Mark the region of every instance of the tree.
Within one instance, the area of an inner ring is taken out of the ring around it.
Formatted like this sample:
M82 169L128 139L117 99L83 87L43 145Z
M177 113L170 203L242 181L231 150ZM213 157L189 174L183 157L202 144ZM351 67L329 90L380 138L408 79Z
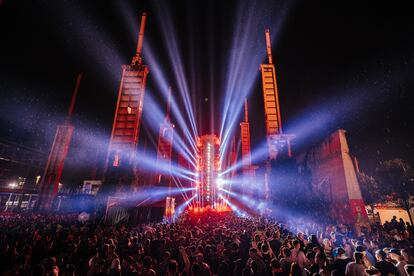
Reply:
M397 158L395 159L389 160L382 162L376 171L380 186L380 192L385 195L391 195L395 201L399 201L403 207L407 210L412 224L412 220L410 210L411 205L410 202L410 198L414 193L414 171L408 162L402 159Z
M377 180L373 177L361 172L357 174L358 180L360 187L362 195L366 204L371 205L375 204L376 203L383 202L385 199L385 195L381 192L380 185Z

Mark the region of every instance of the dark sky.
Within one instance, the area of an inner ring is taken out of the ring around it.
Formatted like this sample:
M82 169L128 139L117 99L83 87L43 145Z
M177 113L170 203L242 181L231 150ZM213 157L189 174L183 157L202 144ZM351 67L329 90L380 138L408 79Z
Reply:
M241 73L236 76L249 95L253 148L264 139L263 107L258 65L265 54L264 27L271 27L273 42L273 52L278 78L282 117L285 132L296 132L298 149L314 142L338 128L346 128L352 152L359 158L363 169L372 174L380 161L400 156L414 165L413 135L414 47L414 24L409 6L375 3L316 1L259 1L252 7L253 1L120 1L39 1L0 0L0 137L44 150L49 151L57 124L63 122L78 71L84 74L73 120L76 130L65 172L67 179L72 174L86 171L104 156L112 125L122 64L128 64L134 54L140 14L145 11L149 13L144 48L151 51L173 90L179 90L169 53L173 49L171 37L175 37L184 77L188 83L200 133L219 132L219 127L231 54L239 51ZM144 52L144 62L150 66L147 94L152 96L163 111L166 103L160 95L161 83ZM143 136L150 143L151 122L144 121ZM144 117L151 118L154 111L144 105ZM174 97L179 101L179 92L174 92ZM238 48L244 41L247 49ZM235 100L241 101L243 97L235 96ZM251 76L251 82L247 81L245 76ZM237 41L237 34L244 38Z

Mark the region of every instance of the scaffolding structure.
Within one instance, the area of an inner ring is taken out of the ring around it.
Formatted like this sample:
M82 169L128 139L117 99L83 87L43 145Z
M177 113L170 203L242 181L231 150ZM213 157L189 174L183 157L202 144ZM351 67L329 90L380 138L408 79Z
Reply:
M44 172L41 178L40 191L38 200L35 207L39 210L50 210L53 206L53 202L58 192L61 177L72 137L74 131L74 127L71 122L71 119L82 75L79 73L76 83L67 117L63 125L57 125L57 129L52 146Z
M197 165L198 179L196 185L196 196L195 200L197 208L203 208L208 207L214 209L221 207L223 204L223 200L218 195L218 176L221 169L219 147L220 149L220 140L215 134L210 134L208 135L204 135L198 138L197 144L198 148L198 160Z
M252 195L252 191L253 189L252 184L255 183L255 169L252 165L251 160L251 154L250 131L250 125L248 117L248 103L246 98L244 102L245 117L244 121L240 123L241 135L241 143L242 163L243 179L243 183L242 192L247 195Z
M172 151L173 140L174 130L175 125L171 123L170 112L171 87L169 90L166 115L163 123L160 124L160 128L158 140L157 153L157 168L159 172L157 175L157 183L161 183L162 176L164 176L169 188L171 188L171 178L170 171L171 167Z
M139 135L145 90L147 77L149 70L147 66L142 63L142 48L144 36L146 20L146 13L142 14L139 36L135 55L132 59L131 64L122 66L122 78L120 84L112 131L108 151L105 167L105 176L110 167L121 167L130 174L133 183L121 183L129 185L137 185L138 180L136 173L136 153L139 140Z
M279 97L277 86L275 67L273 63L271 48L270 32L267 28L265 32L267 53L268 57L268 64L261 64L262 87L263 91L265 115L266 133L269 155L269 159L276 159L279 154L283 154L289 157L292 155L290 141L296 136L283 134L282 129L282 124L280 112Z

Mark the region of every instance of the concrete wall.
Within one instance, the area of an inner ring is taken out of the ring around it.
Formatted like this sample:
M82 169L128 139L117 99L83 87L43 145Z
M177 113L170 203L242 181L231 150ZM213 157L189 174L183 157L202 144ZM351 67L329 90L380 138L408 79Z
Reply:
M301 157L311 170L312 174L312 188L318 195L323 196L331 202L331 206L327 206L335 218L340 222L344 223L367 222L368 219L364 204L357 179L355 169L351 157L349 153L349 149L345 135L345 131L340 129L333 133L318 145L311 148Z

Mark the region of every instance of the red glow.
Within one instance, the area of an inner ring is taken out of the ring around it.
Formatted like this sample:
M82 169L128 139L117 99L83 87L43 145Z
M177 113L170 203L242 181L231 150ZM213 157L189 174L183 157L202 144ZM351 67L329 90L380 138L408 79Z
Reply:
M206 214L206 215L210 214L214 214L230 212L232 211L226 204L222 204L220 205L219 205L214 208L209 205L205 207L197 207L189 206L188 208L189 214L191 214L193 216L198 216Z

